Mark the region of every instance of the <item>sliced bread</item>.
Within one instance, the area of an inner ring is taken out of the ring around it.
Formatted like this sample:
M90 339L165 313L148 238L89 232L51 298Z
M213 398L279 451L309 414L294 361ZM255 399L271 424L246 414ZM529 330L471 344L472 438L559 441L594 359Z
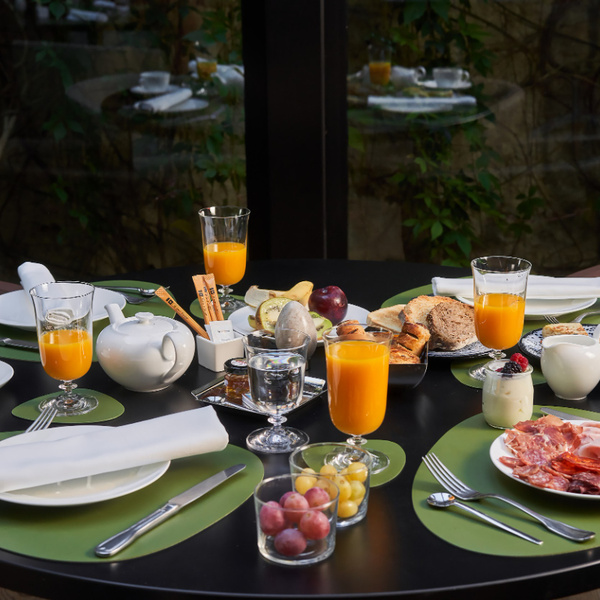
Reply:
M457 350L477 341L474 324L474 308L452 298L449 302L440 303L432 308L426 318L427 326L431 335L429 345L430 349Z
M588 333L581 323L559 323L557 324L547 324L542 329L542 336L547 337L555 335L561 335L572 334L588 336Z
M386 328L396 333L400 333L402 330L403 322L401 321L399 316L400 312L405 306L404 304L398 304L392 306L375 310L368 314L367 319L367 324Z
M418 323L427 326L427 317L433 308L439 304L457 302L456 300L445 296L433 296L421 295L411 300L402 310L399 315L399 319L404 323Z

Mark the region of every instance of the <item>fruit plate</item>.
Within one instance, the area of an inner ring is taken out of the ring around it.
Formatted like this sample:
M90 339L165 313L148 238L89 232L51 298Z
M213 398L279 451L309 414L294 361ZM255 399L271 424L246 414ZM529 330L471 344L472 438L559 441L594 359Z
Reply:
M418 364L390 364L389 375L389 387L400 387L413 388L419 385L423 379L427 370L428 362L428 351L426 346L421 355L421 362Z
M250 404L245 404L242 400L228 397L225 390L224 378L222 376L191 392L195 399L202 402L234 409L253 414L264 416L266 414L257 409L250 408ZM293 410L296 410L311 401L317 398L326 391L326 381L322 379L306 376L304 383L303 396L299 403Z
M248 321L248 317L255 314L255 308L248 306L246 306L232 313L229 317L233 324L233 330L242 335L247 335L255 330L250 325ZM365 309L349 303L345 320L356 320L362 323L366 322L366 319L369 312Z

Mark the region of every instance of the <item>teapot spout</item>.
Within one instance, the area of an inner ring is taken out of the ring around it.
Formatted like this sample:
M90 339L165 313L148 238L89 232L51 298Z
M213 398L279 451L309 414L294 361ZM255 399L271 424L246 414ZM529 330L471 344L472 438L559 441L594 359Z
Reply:
M121 309L117 303L111 303L104 306L108 314L109 320L112 325L117 325L126 319Z

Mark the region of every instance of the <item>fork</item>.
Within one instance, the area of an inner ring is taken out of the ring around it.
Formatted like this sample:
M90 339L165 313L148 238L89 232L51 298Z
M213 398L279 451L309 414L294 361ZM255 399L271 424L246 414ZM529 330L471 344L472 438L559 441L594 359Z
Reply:
M569 322L571 323L580 323L585 317L596 314L600 314L600 310L592 310L594 311L589 311L581 314L576 317ZM547 322L553 324L558 324L561 322L557 318L553 316L545 315L544 317Z
M30 426L26 429L25 433L43 430L48 428L52 422L58 411L56 407L52 406L46 406L40 413Z
M502 495L480 492L469 487L456 477L437 457L433 452L421 458L435 479L452 494L463 501L477 501L486 498L495 498L505 502L524 512L541 523L552 532L576 542L583 542L593 538L596 533L577 528L556 520L543 516L512 499Z

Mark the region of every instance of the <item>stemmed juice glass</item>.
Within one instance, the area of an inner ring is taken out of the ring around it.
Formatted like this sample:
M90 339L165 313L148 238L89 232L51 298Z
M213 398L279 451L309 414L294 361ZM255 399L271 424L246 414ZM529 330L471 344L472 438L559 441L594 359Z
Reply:
M94 287L88 284L75 282L52 282L40 284L29 291L35 308L37 334L42 365L48 375L62 382L59 387L63 392L57 396L49 398L40 403L40 410L51 404L58 409L58 416L68 416L90 413L98 404L98 400L92 396L78 394L74 391L77 386L74 381L87 373L91 366L93 353L93 303Z
M363 436L374 432L382 424L386 411L389 371L390 346L393 335L391 331L378 327L363 325L358 325L347 332L347 326L337 326L330 329L323 334L326 358L329 412L334 426L342 432L351 436L346 443L360 447L368 442ZM376 473L385 469L389 464L389 457L382 452L369 450L373 458L371 472Z
M202 233L203 250L205 269L207 273L213 273L219 287L220 301L222 310L230 313L246 305L231 295L232 290L230 286L240 282L245 274L247 255L247 240L248 222L250 213L249 209L229 206L215 206L203 208L199 211Z
M492 349L490 356L492 360L498 360L506 356L502 351L512 347L518 343L523 331L527 283L532 264L524 259L507 256L489 256L474 259L471 263L474 288L474 321L477 338L486 347ZM472 367L469 372L472 377L478 380L485 380L485 364Z
M249 449L265 453L286 453L309 442L309 436L303 431L283 425L287 419L284 414L297 407L302 398L307 355L310 338L307 334L294 330L289 330L294 342L284 348L278 347L274 336L268 332L260 330L248 335L244 339L245 352L248 364L248 374L251 394L243 396L244 405L269 415L268 420L272 426L253 431L245 438Z

